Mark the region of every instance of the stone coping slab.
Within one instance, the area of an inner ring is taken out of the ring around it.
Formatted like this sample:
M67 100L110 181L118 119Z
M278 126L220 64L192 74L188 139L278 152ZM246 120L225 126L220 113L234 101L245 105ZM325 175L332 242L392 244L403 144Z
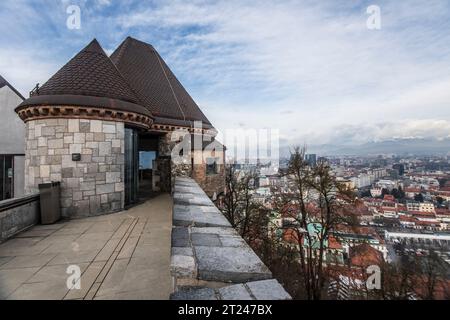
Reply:
M171 263L171 273L174 280L174 292L170 299L197 300L219 299L230 300L242 300L287 299L291 298L278 281L272 278L272 273L249 246L207 196L198 186L194 180L185 177L181 178L175 178L174 194Z
M174 193L173 196L174 204L196 205L203 206L214 206L214 205L209 199L206 195L196 194L178 193Z
M210 206L207 207L183 205L175 204L173 208L173 222L174 226L186 226L223 227L232 227L228 221L220 212L216 207Z
M203 280L229 282L236 283L257 280L268 279L272 277L272 273L270 271L253 251L250 247L246 246L236 247L217 247L195 246L194 249L196 259L198 266L198 278Z
M183 193L190 194L198 194L203 195L206 193L200 188L198 188L190 186L182 186L178 185L174 187L174 193L178 193L185 194Z
M171 295L171 300L290 300L291 296L286 291L279 283L276 279L270 279L226 286L219 288L211 288L188 286L182 287L176 292Z

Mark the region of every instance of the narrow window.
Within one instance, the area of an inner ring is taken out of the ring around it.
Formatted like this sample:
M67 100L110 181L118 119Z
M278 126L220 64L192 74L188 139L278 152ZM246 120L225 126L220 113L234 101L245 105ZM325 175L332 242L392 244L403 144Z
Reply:
M218 173L218 169L217 162L218 158L206 158L206 175L213 175Z

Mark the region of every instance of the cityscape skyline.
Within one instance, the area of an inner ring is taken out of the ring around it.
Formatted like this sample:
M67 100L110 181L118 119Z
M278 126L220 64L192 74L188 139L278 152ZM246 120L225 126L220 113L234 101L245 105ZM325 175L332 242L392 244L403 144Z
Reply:
M0 300L173 300L165 311L179 316L250 315L278 314L291 308L270 308L282 300L450 300L450 72L450 4L447 0L373 1L293 0L272 1L232 0L51 0L3 0L0 7L0 111ZM217 300L204 306L190 305L191 300ZM228 304L227 300L244 300L248 302Z

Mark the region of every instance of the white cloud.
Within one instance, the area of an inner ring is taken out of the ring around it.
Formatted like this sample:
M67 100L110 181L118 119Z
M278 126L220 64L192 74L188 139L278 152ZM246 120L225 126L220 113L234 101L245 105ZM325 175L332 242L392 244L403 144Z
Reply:
M193 3L173 2L137 13L123 16L120 21L127 27L158 28L173 33L173 38L161 43L160 48L175 71L190 83L196 82L191 89L209 118L221 129L242 125L281 128L282 136L291 141L306 140L310 143L326 143L332 141L337 128L360 128L342 142L387 138L391 134L375 134L379 123L404 124L401 119L430 119L450 118L450 75L448 71L450 60L450 37L441 24L449 9L447 1L411 1L406 4L380 1L383 22L381 31L367 30L365 8L348 7L342 10L330 2L317 4L307 1L263 2L256 6L246 2L227 1L207 4L200 2ZM397 136L411 136L418 127L405 126L412 129L391 132ZM428 134L442 134L433 127ZM182 27L193 30L179 34ZM291 112L287 117L285 109Z
M445 136L449 126L439 120L450 119L450 72L450 41L449 24L450 2L443 0L377 1L382 13L382 27L380 31L367 30L365 1L350 1L337 4L333 1L260 1L256 4L252 1L169 1L157 0L150 3L138 1L114 2L97 0L93 6L87 1L81 1L83 18L82 36L73 36L64 29L60 40L70 44L70 48L82 47L86 38L103 36L108 40L100 41L105 48L114 48L127 34L152 42L211 120L218 128L224 130L230 127L279 128L282 138L293 144L305 141L309 144L334 143L356 143L392 137ZM0 72L19 83L18 87L28 90L37 82L46 80L56 64L61 65L55 58L38 59L30 49L20 51L3 43L0 47ZM8 28L38 37L35 33L44 21L53 22L61 8L50 10L53 20L45 16L32 19L35 12L19 1L18 7L30 20L30 26L10 19L5 22ZM109 9L118 5L116 13L101 14L100 3ZM64 9L58 21L64 26ZM37 40L22 41L33 45ZM16 6L15 2L8 2L10 7Z
M97 3L101 6L107 6L111 5L111 0L97 0Z
M366 125L354 124L350 124L343 126L331 128L330 132L320 132L319 135L333 135L333 140L326 141L330 144L334 141L342 140L348 144L362 144L370 142L377 142L402 139L434 139L441 140L450 138L450 120L432 119L419 120L415 119L407 119L389 122L375 123Z
M16 49L4 49L0 47L0 72L3 77L20 92L21 92L24 97L28 97L29 92L38 82L41 85L47 81L51 75L57 71L57 65L51 61L44 61L38 58L38 55L32 52L24 51L18 48Z

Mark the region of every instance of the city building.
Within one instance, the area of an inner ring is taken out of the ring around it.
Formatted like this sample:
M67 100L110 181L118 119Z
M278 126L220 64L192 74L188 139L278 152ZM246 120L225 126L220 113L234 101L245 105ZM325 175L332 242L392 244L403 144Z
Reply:
M433 203L429 202L422 202L412 201L408 201L407 204L407 210L409 211L428 212L435 212L435 207Z
M24 176L25 154L25 126L13 109L24 100L24 97L7 81L0 75L0 110L1 112L0 125L0 200L22 196L24 193Z
M397 170L399 176L403 176L405 173L405 168L404 164L395 164L394 166L393 164L393 169Z
M316 154L305 154L305 161L311 166L316 166L317 162L317 158Z
M380 197L382 194L382 188L378 187L376 188L374 188L370 189L370 193L372 197Z
M404 190L406 198L410 199L414 199L416 195L417 195L423 192L423 190L419 188L415 187L408 187Z
M388 191L392 191L394 188L398 188L398 183L395 181L384 179L377 181L376 184L377 187L388 190ZM375 179L381 178L379 177L375 177Z
M374 176L366 173L362 173L355 177L350 178L353 182L356 188L362 188L370 186L375 180Z

